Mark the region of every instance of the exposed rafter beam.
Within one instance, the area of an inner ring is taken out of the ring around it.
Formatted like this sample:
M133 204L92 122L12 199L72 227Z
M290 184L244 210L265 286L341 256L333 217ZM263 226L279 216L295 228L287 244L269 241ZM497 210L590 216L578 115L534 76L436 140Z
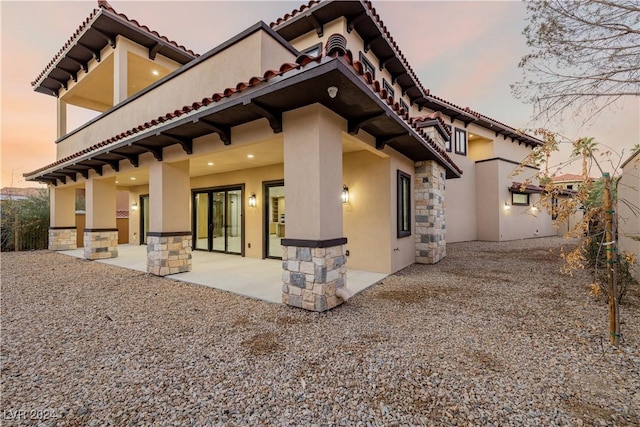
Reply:
M120 156L124 159L128 159L132 166L137 167L139 166L139 155L137 154L130 154L126 153L114 152L113 151L109 153L111 154Z
M82 178L88 179L89 169L83 168L82 166L78 167L77 165L67 166L66 168L74 171L81 174L84 177Z
M99 165L86 165L95 171L97 175L102 176L103 174L103 165L101 164Z
M274 132L274 133L278 133L282 132L282 113L272 108L266 106L254 100L249 100L244 102L244 105L250 105L254 111L264 117L269 121L270 125Z
M49 76L50 79L53 80L58 83L66 90L68 89L67 81L62 81L53 77Z
M152 154L157 161L162 161L163 159L163 151L162 147L155 147L147 145L139 144L135 144L135 145L144 149L152 153Z
M377 113L365 116L359 117L355 119L348 120L348 133L352 135L356 135L361 128L374 121L381 117L388 115L384 113Z
M155 60L155 58L157 54L160 50L162 48L162 44L158 42L149 48L149 53L148 55L150 60Z
M391 76L392 84L394 84L397 82L398 78L408 74L406 70L398 74L396 74ZM403 96L404 94L404 89L403 91Z
M395 57L396 56L392 55L386 58L381 58L380 61L379 66L379 70L381 71L388 65L390 61L394 59Z
M382 35L380 34L377 35L371 38L364 40L364 52L366 53L370 50L371 46L372 43L382 38Z
M229 126L221 125L206 119L201 118L199 119L194 119L193 123L200 123L206 127L213 132L218 134L221 140L223 141L224 145L231 145L231 131Z
M61 170L60 174L61 173L68 177L74 182L76 182L77 181L76 172L62 172Z
M181 137L169 134L165 132L156 133L156 136L163 136L181 145L186 154L193 154L193 139Z
M49 178L41 177L37 179L39 180L39 181L48 183L54 186L57 186L57 180L54 178Z
M47 175L54 177L64 184L66 184L66 174L65 174L58 172L54 172L56 173L51 173Z
M66 58L67 59L79 66L80 66L85 73L88 72L88 65L86 62L82 62L67 55Z
M92 31L94 31L106 40L112 48L116 49L116 41L115 37L109 35L99 30L94 27L92 27Z
M322 37L323 35L323 24L320 23L317 19L312 12L308 12L306 16L308 17L315 29L318 36L318 37Z
M65 73L75 82L77 82L77 73L73 71L58 67L58 71L59 70Z
M119 172L119 159L96 159L94 160L105 162L105 164L108 164L115 172Z
M77 42L77 46L79 46L83 48L87 51L91 53L98 63L99 62L101 61L101 55L99 50L95 50L89 46L84 44L80 42Z
M408 132L404 132L398 134L386 136L378 137L376 139L376 149L380 150L384 148L385 146L396 138L409 135Z
M353 18L349 19L348 17L347 22L347 29L348 33L351 33L357 24L358 24L365 19L366 19L367 15L365 12L363 12Z

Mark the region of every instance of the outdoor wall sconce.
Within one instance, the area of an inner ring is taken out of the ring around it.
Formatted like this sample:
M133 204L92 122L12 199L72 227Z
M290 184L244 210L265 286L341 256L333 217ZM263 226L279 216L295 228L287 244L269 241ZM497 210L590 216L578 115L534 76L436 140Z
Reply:
M331 86L327 88L328 95L332 98L332 99L336 97L338 92L338 88L335 86Z
M133 211L137 211L138 207L137 203L135 202L134 201L131 207L132 212Z
M346 204L347 203L349 203L349 190L347 186L343 184L343 188L341 196L342 202Z
M509 211L511 207L508 202L505 202L504 209L505 211Z
M249 207L256 207L257 201L255 193L251 193L251 194L248 200Z

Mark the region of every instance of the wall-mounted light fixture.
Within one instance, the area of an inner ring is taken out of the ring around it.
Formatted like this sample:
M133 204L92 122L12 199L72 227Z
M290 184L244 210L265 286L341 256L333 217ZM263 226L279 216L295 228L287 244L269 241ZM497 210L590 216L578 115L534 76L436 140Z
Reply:
M248 201L249 207L256 207L257 201L255 193L251 193L250 198L249 196Z
M349 190L347 186L343 184L343 188L342 192L341 197L343 203L348 203L349 201Z
M510 204L507 202L505 202L504 209L505 211L509 211L511 208Z
M531 209L532 212L536 212L538 211L538 207L536 206L532 206Z
M135 202L133 202L131 208L132 211L137 211L138 207L137 203Z
M331 86L327 88L328 95L332 98L332 99L336 97L338 92L338 88L335 86Z

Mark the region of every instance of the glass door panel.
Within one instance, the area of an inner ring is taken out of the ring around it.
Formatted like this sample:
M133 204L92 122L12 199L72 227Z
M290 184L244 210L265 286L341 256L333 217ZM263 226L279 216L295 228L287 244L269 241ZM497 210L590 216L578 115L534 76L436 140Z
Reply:
M226 251L226 229L225 225L226 221L225 202L226 191L216 191L212 193L212 203L211 207L212 213L212 250L224 252Z
M141 215L141 244L147 244L147 234L149 230L149 196L145 195L140 197Z
M235 253L240 254L242 247L242 238L241 215L242 207L241 190L229 190L226 194L226 236L227 246L226 251L230 253Z
M266 244L266 256L270 258L282 258L281 243L281 239L285 237L285 208L284 185L279 184L267 186L266 209L266 223L265 227L267 231Z
M194 227L195 229L195 249L209 250L209 232L210 228L209 211L209 193L197 193L195 196L195 201L194 205L195 213L194 217L195 221Z

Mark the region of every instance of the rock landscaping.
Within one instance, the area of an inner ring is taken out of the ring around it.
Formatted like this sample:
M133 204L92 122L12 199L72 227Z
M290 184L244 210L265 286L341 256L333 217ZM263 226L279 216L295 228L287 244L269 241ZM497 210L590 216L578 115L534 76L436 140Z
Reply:
M447 257L435 265L412 265L329 311L317 313L261 301L47 251L1 254L1 424L61 426L145 425L208 426L223 425L484 426L640 426L640 291L632 288L621 309L623 344L616 350L608 345L606 304L589 296L589 278L582 270L571 277L560 275L559 248L570 243L557 237L499 243L476 242L447 244Z

